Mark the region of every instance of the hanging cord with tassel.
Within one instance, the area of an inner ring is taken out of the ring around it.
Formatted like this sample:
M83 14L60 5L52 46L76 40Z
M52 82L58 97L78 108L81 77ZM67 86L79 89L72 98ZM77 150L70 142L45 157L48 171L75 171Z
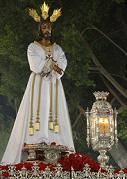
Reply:
M33 120L33 102L34 88L35 80L36 74L34 74L32 83L32 87L31 98L31 107L30 105L31 109L30 108L31 112L30 110L30 115L29 128L29 134L31 137L34 133Z
M35 125L34 127L35 131L39 131L40 129L40 104L41 92L42 80L42 76L40 76L39 87L38 100L37 113L37 115Z
M49 129L52 130L53 130L53 124L52 111L52 105L53 91L53 85L51 80L50 82L50 108L49 121Z
M56 79L56 101L55 105L56 103L55 110L56 108L55 115L54 128L54 132L57 133L59 132L59 128L58 119L58 79Z

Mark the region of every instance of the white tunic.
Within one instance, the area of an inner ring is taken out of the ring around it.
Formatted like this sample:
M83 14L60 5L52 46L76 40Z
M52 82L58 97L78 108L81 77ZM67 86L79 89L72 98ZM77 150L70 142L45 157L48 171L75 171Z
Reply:
M21 159L22 150L24 143L31 144L35 144L45 142L48 144L54 142L59 145L63 145L68 147L74 151L74 147L70 122L65 96L62 84L60 78L63 76L54 71L47 77L46 76L42 78L42 82L40 100L40 131L35 131L34 135L30 136L28 131L30 114L31 98L32 88L32 84L34 76L36 73L35 79L33 99L33 123L35 123L38 103L38 95L40 79L41 75L39 74L43 71L47 70L49 65L47 62L45 50L35 42L32 42L28 47L27 54L30 67L32 72L29 79L24 95L19 108L13 128L11 134L9 141L2 159L2 164L7 164L20 163ZM53 116L55 116L55 91L56 79L58 79L58 122L60 130L57 134L48 129L49 114L50 108L50 82L52 79L53 85ZM67 65L67 61L64 53L59 45L54 44L52 54L53 58L57 61L58 66L64 71Z

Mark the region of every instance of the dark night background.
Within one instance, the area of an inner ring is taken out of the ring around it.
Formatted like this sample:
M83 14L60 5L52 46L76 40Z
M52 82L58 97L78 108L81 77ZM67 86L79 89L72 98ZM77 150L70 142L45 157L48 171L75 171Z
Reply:
M92 92L100 90L109 91L110 95L108 99L112 106L117 108L119 113L118 118L118 136L120 141L127 150L127 5L126 0L84 0L80 1L76 0L49 0L48 3L51 6L50 13L52 13L52 9L62 7L62 15L54 25L53 32L54 37L57 43L61 45L68 59L68 67L62 80L66 96L70 114L74 140L75 146L78 152L89 154L96 160L97 153L87 147L86 140L86 119L84 115L84 111L88 105L89 109L95 100ZM28 8L32 7L39 10L39 5L44 2L40 0L0 0L0 159L2 156L11 132L17 111L27 84L30 73L26 53L28 44L35 40L38 35L38 25L32 18L28 16ZM115 164L112 158L111 162Z

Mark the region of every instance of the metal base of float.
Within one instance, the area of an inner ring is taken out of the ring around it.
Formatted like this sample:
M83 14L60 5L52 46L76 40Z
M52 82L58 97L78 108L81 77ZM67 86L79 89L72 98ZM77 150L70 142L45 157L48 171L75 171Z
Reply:
M57 163L57 161L63 157L71 152L73 152L68 149L68 148L64 146L58 145L53 144L49 145L44 142L43 143L35 144L25 144L22 151L22 162L27 161L31 162L36 161L41 161L45 163Z

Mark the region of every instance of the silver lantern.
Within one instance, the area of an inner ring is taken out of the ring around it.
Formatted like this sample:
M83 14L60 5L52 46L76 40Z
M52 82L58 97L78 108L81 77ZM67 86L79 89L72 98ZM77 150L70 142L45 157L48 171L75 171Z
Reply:
M109 158L106 154L106 152L110 150L112 146L118 142L117 135L117 112L115 108L114 111L112 107L110 104L107 100L107 96L110 94L107 92L102 92L104 91L100 92L95 92L93 93L96 99L97 100L93 103L92 108L89 112L88 108L86 112L87 122L87 144L92 146L93 150L97 151L101 154L98 157L98 161L101 165L101 167L105 168L106 166L107 161L108 163Z

